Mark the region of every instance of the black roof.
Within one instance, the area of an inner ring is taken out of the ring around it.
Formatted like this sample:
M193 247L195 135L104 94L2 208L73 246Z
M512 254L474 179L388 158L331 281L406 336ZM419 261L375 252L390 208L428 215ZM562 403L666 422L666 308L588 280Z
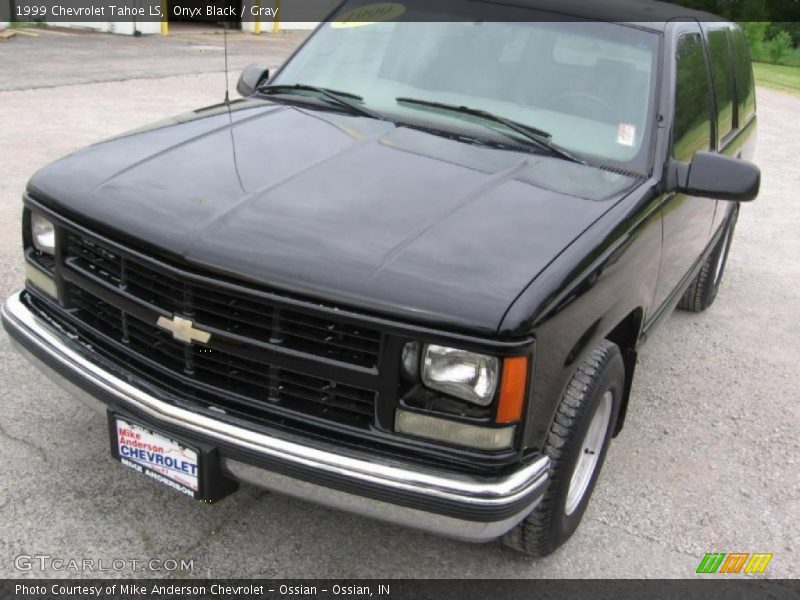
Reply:
M682 6L678 3L662 2L654 0L477 0L477 2L509 7L529 8L554 15L553 21L557 15L602 21L617 22L633 22L645 24L649 28L663 30L668 20L695 19L701 22L726 22L723 17L706 12Z

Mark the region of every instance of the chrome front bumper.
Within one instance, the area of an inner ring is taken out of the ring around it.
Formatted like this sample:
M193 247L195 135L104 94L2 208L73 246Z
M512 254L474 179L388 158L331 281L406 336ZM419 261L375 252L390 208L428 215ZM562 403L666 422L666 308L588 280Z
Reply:
M540 501L548 480L549 458L542 456L508 475L494 478L477 477L398 462L387 462L366 452L346 454L332 447L311 446L283 437L227 423L199 411L189 410L164 401L93 362L89 353L32 311L17 292L8 298L2 308L2 321L16 348L51 379L80 399L103 412L110 406L143 416L152 424L218 443L223 470L234 479L336 508L451 537L474 541L486 541L504 534L527 516Z

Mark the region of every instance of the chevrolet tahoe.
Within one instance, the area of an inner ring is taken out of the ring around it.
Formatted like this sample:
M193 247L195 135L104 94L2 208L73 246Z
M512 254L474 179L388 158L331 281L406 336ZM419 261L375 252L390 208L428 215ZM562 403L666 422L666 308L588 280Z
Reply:
M705 311L717 297L741 204L757 197L761 173L751 161L757 132L753 77L745 38L738 26L658 3L661 20L632 2L628 22L593 20L577 11L572 19L541 18L534 3L471 2L458 18L443 18L431 2L345 3L272 75L262 66L246 67L237 86L243 98L198 110L81 149L33 174L24 195L22 222L26 283L3 304L2 321L19 350L57 382L107 415L112 455L124 465L195 499L219 501L242 482L427 531L474 541L496 540L536 557L551 553L571 536L585 511L612 438L623 430L639 348L672 308Z

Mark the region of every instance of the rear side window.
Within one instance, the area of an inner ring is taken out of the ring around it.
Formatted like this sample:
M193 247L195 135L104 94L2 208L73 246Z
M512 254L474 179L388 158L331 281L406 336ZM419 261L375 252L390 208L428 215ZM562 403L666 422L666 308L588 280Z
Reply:
M676 69L675 112L672 141L674 159L688 163L696 152L711 149L711 122L710 91L705 56L700 33L688 33L681 36L678 40L676 52Z
M745 36L739 28L731 30L731 39L733 50L736 69L736 84L739 107L739 125L742 126L746 124L755 112L755 94L751 62L748 48Z
M718 139L722 139L735 127L735 113L734 109L735 95L735 85L732 56L730 51L726 30L719 29L708 32L708 46L716 99L718 131Z

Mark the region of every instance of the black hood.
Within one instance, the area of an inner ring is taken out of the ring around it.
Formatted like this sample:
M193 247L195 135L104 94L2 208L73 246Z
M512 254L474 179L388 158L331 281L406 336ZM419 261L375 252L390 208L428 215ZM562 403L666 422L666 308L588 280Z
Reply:
M39 171L28 183L31 195L97 229L180 262L280 290L401 319L489 335L495 332L505 311L521 291L563 249L613 204L634 182L628 177L554 158L469 144L381 121L327 111L294 108L251 99L226 107L210 107L85 148Z

